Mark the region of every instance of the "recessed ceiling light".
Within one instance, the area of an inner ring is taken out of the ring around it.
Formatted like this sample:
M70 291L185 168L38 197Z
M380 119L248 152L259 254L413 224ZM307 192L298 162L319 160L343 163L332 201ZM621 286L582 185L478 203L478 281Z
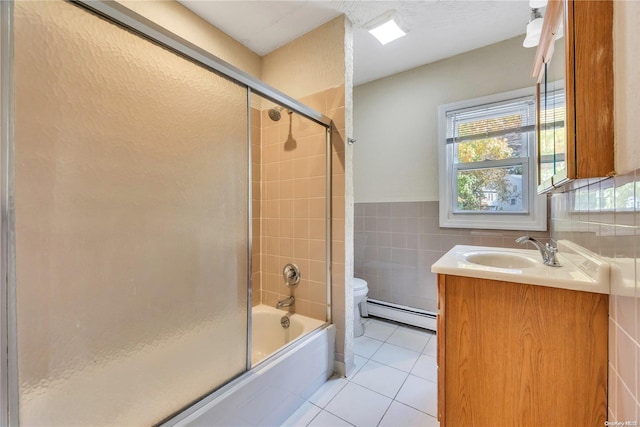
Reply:
M369 32L383 45L406 35L407 33L399 24L394 12L391 11L375 19L365 26Z

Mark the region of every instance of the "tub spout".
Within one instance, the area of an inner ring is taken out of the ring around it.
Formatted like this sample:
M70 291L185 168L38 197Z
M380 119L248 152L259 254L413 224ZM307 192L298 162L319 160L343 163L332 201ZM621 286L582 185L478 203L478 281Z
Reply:
M289 307L293 306L295 302L295 300L293 296L291 296L285 299L277 301L276 307L277 309Z

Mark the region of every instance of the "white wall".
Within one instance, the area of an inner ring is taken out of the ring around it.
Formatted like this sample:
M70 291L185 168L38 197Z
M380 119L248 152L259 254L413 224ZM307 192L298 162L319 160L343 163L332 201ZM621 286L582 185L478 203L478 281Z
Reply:
M354 146L354 182L355 202L428 201L438 200L438 186L437 107L442 104L531 86L535 84L535 79L529 77L534 60L535 50L522 48L522 36L362 85L354 87L354 136L357 140Z

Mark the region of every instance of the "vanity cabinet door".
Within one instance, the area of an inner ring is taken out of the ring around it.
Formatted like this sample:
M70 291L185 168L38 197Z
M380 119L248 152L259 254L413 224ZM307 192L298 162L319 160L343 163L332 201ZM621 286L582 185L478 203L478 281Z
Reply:
M538 193L545 192L575 179L604 177L614 175L613 102L613 0L580 1L568 0L550 0L546 9L541 37L532 74L538 80Z
M440 321L438 329L439 396L440 427L497 426L513 426L528 427L573 425L587 427L602 427L607 418L608 295L499 281L447 275L439 275Z

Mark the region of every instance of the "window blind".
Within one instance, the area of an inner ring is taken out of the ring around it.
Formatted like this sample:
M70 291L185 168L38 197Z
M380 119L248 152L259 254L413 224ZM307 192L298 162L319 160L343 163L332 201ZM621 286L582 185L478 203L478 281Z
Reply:
M512 134L519 134L535 131L536 116L535 101L534 97L526 97L482 106L450 111L446 115L446 144L472 141Z

